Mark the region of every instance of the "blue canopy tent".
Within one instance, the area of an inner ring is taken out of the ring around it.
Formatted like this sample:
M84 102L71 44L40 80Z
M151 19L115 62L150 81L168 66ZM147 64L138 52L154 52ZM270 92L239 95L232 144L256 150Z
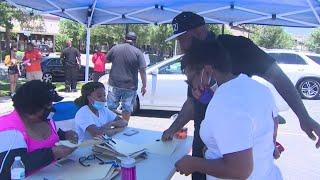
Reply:
M88 81L89 63L90 28L104 24L158 24L170 23L173 18L179 13L183 11L192 11L204 17L207 23L226 24L231 25L250 24L273 25L299 27L319 27L320 23L320 0L225 0L107 0L27 0L5 0L10 4L20 8L23 7L26 12L37 14L50 14L73 20L85 25L87 29L86 58L86 73L85 80Z

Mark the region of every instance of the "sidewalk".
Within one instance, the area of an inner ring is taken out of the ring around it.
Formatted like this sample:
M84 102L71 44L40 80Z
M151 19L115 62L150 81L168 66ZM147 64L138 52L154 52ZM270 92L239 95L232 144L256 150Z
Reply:
M10 97L8 96L3 96L5 97L0 97L0 115L6 114L7 113L13 110L13 103ZM79 97L80 95L80 91L77 92L73 93L71 93L59 92L58 94L63 97L64 97L63 101L72 101Z

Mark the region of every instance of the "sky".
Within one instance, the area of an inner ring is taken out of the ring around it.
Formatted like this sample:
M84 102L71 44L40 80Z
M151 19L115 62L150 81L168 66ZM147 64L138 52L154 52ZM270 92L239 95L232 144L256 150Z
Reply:
M294 36L300 36L309 37L311 33L314 29L315 28L299 28L287 27L283 27L286 32Z

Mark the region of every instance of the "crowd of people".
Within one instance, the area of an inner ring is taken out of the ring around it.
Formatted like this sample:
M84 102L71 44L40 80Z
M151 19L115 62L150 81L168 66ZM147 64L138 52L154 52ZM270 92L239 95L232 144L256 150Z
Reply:
M208 30L203 17L191 12L182 12L173 19L172 23L174 35L167 40L177 39L184 54L181 63L182 71L187 76L188 96L177 118L168 129L163 132L161 141L170 141L176 132L183 128L190 120L194 120L195 127L192 148L192 156L186 155L176 162L175 166L177 171L186 175L192 174L193 180L212 179L282 179L281 170L274 164L274 159L279 157L276 141L278 118L278 111L271 92L267 87L252 79L251 76L256 75L260 76L271 82L298 117L302 129L312 140L317 140L316 147L320 147L320 125L310 117L296 89L272 58L247 38L229 35L216 35ZM104 135L111 136L122 131L127 127L137 95L139 71L142 83L140 92L143 96L147 92L146 81L146 64L143 53L134 46L137 38L134 32L130 32L126 35L124 43L113 46L107 54L100 49L94 54L92 60L94 64L94 81L85 84L81 90L81 96L74 101L79 109L75 116L75 131L64 131L57 129L54 122L49 114L53 111L52 103L63 100L55 90L53 85L38 80L41 72L38 67L38 53L30 47L26 53L26 57L32 65L28 69L27 74L30 81L21 86L13 97L14 111L6 115L0 117L0 140L1 177L10 177L10 167L15 156L21 156L28 175L36 170L72 153L75 149L55 145L59 140L66 139L74 142L83 141ZM80 62L80 53L68 42L68 46L61 55L65 68L70 73L66 81L66 91L74 91L77 83L71 80L78 69ZM108 62L112 63L107 90L103 84L96 80L105 73L104 65ZM15 57L13 49L10 55L11 61L10 70L14 73L14 61ZM115 112L121 103L123 113L119 117Z

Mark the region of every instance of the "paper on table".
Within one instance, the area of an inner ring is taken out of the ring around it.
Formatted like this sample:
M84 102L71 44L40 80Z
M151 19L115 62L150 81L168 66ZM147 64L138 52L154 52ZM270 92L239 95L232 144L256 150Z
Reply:
M49 167L43 169L27 178L27 179L38 180L43 180L44 178L51 179L55 179L74 180L72 179L81 180L92 180L103 179L108 175L109 177L114 176L113 173L109 173L112 172L112 165L111 164L107 164L101 165L96 162L95 163L91 162L89 167L85 167L81 165L77 162L74 163L69 163L64 165L60 167L53 165Z
M71 142L67 140L64 140L57 142L56 145L61 145L71 148L79 148L84 147L91 146L95 144L99 143L102 141L94 140L87 140L81 143L77 144L71 143Z
M118 152L127 156L128 156L139 151L141 151L145 148L142 146L141 146L134 144L129 143L119 139L113 139L116 143L117 144L112 144L113 148Z
M165 155L170 155L174 152L176 148L180 143L180 141L175 139L171 140L173 141L164 142L160 140L155 140L154 142L150 142L149 144L142 145L147 149L148 152L156 154Z

